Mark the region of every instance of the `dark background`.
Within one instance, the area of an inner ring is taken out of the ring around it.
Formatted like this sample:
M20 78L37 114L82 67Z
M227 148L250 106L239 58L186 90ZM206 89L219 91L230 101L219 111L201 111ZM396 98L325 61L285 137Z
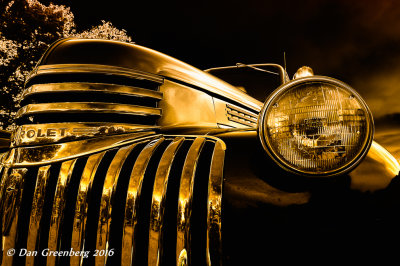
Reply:
M388 114L400 112L399 100L400 82L400 2L393 0L358 1L332 0L318 1L314 0L298 1L277 0L273 1L250 0L232 1L130 1L115 0L106 2L100 1L64 0L63 4L70 6L79 28L83 29L91 25L97 25L102 20L111 21L116 27L126 30L136 43L165 53L202 69L216 66L231 65L237 62L252 63L272 62L284 65L283 54L286 53L287 69L290 76L302 65L307 65L313 68L316 74L330 76L345 81L355 88L366 100L377 119Z

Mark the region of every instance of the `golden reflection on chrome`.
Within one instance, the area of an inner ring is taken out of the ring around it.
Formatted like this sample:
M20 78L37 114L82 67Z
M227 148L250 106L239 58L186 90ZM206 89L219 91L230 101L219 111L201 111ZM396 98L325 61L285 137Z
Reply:
M135 79L143 79L162 84L163 80L160 76L149 73L131 69L132 68L127 68L110 65L88 64L49 64L47 65L41 65L33 71L27 79L27 82L34 77L46 74L65 73L77 73L81 74L90 73L94 73L110 75L122 76Z
M135 247L135 229L137 222L137 216L138 203L140 198L142 185L145 172L149 163L150 159L159 145L164 141L164 137L159 139L155 140L146 145L139 155L135 163L130 177L127 194L125 210L123 230L122 246L121 255L121 265L126 266L131 265L131 260L134 255Z
M27 168L21 168L17 169L13 169L7 178L8 171L5 169L3 177L5 181L3 189L2 203L3 207L2 212L2 235L3 233L2 244L3 251L2 260L2 265L12 265L13 256L8 256L7 253L8 250L15 247L15 243L17 235L17 227L19 215L20 205L22 197L24 181L24 177L27 171Z
M99 165L105 154L105 152L101 152L90 156L87 161L85 167L83 171L78 190L73 224L72 234L71 247L74 251L78 251L83 250L84 238L86 228L86 224L88 207L88 199L93 183L96 172ZM70 265L78 266L81 265L81 256L70 256Z
M121 169L126 159L136 144L131 145L119 149L111 163L107 172L104 182L100 204L99 217L97 230L96 249L99 250L107 250L108 246L109 232L111 220L111 216L112 204L111 200L114 195ZM105 264L108 258L100 255L95 257L95 265L101 266Z
M32 206L29 223L29 230L27 240L27 248L28 252L32 251L36 251L36 248L39 240L39 236L40 228L39 229L41 219L43 214L43 210L44 200L46 192L46 188L48 183L50 165L44 166L39 168L37 176L35 190L34 192ZM35 256L26 256L26 265L34 265Z
M196 138L190 148L185 160L181 177L178 202L177 223L176 262L183 261L182 256L182 252L184 251L190 254L190 245L189 241L190 233L190 219L192 207L193 190L195 174L198 160L203 146L205 142L205 138ZM185 261L190 265L190 256L188 263L186 257Z
M384 148L379 144L373 140L372 145L372 146L367 156L372 157L376 159L380 158L380 162L385 166L386 170L394 176L398 175L400 170L400 165L398 161Z
M162 253L162 247L161 243L162 237L162 233L164 210L164 206L167 190L168 179L172 163L178 150L182 144L185 138L183 137L176 137L167 148L163 154L159 164L157 170L155 177L151 207L150 214L149 242L148 251L148 265L159 265L160 261L160 257Z
M61 165L60 172L57 183L53 201L52 213L51 213L49 233L48 241L48 245L49 251L57 251L60 245L60 236L61 238L60 229L61 223L64 218L64 212L66 197L65 193L70 181L75 164L77 159L66 161ZM47 265L56 265L56 261L57 257L53 256L47 256Z
M351 178L351 188L355 190L359 190L363 192L369 191L370 192L378 191L387 188L391 183L393 179L399 174L400 168L399 162L384 148L380 145L377 142L373 141L371 147L368 152L366 157L360 165L348 174Z
M222 253L221 246L221 227L222 191L223 175L223 171L225 152L225 144L221 141L217 141L214 150L212 158L211 166L208 189L207 223L207 265L221 265L222 262L220 257Z
M86 139L90 137L99 137L107 135L112 135L138 132L149 131L158 128L158 126L148 125L143 125L123 123L95 122L70 122L66 123L57 123L35 124L30 124L19 126L16 131L12 140L12 147L21 146L46 144L66 141Z
M187 266L188 264L188 257L186 249L182 249L182 250L179 255L177 261L177 266Z
M54 103L49 103L29 104L19 109L16 115L17 120L23 116L38 114L43 113L109 113L126 114L130 115L151 116L161 116L161 109L159 108L148 107L116 103L109 103L87 102L58 102Z
M107 136L63 143L47 145L43 145L34 147L20 147L11 150L16 152L9 156L12 161L11 165L15 167L20 166L27 166L42 165L76 158L114 148L135 143L146 140L158 138L161 136L157 135L152 131L143 132L142 131L111 136Z
M153 98L158 100L162 100L162 93L157 91L135 87L123 85L99 83L73 82L65 82L61 83L56 83L36 84L31 86L24 91L23 97L25 97L36 94L52 92L101 92L113 94L119 94L133 96Z

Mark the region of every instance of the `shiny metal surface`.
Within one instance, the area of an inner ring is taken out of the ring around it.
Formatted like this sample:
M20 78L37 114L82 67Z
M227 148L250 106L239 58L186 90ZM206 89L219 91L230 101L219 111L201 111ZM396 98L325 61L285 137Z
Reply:
M2 198L1 200L2 208L1 212L2 216L2 247L3 251L2 260L2 265L12 265L13 258L12 256L8 256L7 251L10 249L15 247L16 239L18 233L17 230L17 226L19 218L19 212L21 205L20 205L23 193L24 177L27 171L27 168L18 168L16 169L9 170L11 173L8 175L8 169L3 170L5 171L1 182L5 182L3 188Z
M160 90L163 94L163 100L160 101L158 107L162 109L162 117L158 120L157 125L164 127L176 127L180 126L203 127L211 128L216 126L215 109L214 111L213 97L205 93L190 87L172 81L166 80ZM199 111L199 106L201 106L201 111ZM186 110L183 113L182 110Z
M210 148L207 154L212 162L203 166L210 167L209 178L210 185L208 198L204 198L205 208L208 204L207 216L203 217L204 224L208 223L213 227L204 232L207 239L207 250L201 251L213 261L218 260L213 252L218 245L220 222L218 218L221 212L219 204L222 191L217 191L218 182L222 182L223 152L226 146L218 138L206 136L167 136L168 145L161 146L167 140L157 135L153 135L154 138L140 138L116 143L106 141L102 144L110 144L99 149L88 150L83 156L89 156L83 166L84 157L58 157L61 161L49 159L46 164L33 163L27 168L15 168L10 176L6 171L3 180L8 181L3 186L3 192L12 191L9 187L24 181L19 171L24 174L37 166L36 180L32 188L32 209L28 215L26 245L28 251L36 251L39 243L44 242L49 251L57 251L70 244L62 243L66 229L71 227L70 247L75 251L87 250L86 238L88 231L93 230L88 223L88 210L92 203L88 200L95 195L93 189L94 182L102 182L100 193L96 192L99 197L98 213L95 245L96 250L116 250L110 244L112 220L111 214L115 203L116 188L119 183L122 166L126 163L131 170L128 180L125 172L124 179L128 181L124 211L118 214L122 222L120 245L120 265L130 265L141 242L137 238L138 206L141 199L142 185L151 159L159 153L160 158L157 164L157 169L154 173L154 183L151 192L152 202L148 211L149 219L147 237L148 241L147 254L138 254L146 257L149 265L158 264L164 248L163 237L164 233L163 224L166 193L177 193L175 207L181 211L178 217L174 215L178 223L173 228L177 230L172 257L180 265L190 265L191 235L191 203L193 195L193 187L196 182L196 169L203 147L207 142L214 147L214 153ZM14 195L5 194L3 202L10 208L2 209L5 247L14 247L17 239L16 228L22 190L18 190L19 200L14 200ZM184 156L179 157L181 161L180 187L177 191L167 189L171 168L177 154L184 142L188 143ZM115 155L110 159L104 179L95 179L98 169L106 154L113 150L117 149ZM70 265L81 265L85 260L82 254L68 258ZM49 256L44 258L48 265L58 265L64 259L56 256ZM110 257L104 254L93 259L95 265L105 265ZM71 187L76 186L76 201L67 200ZM125 162L136 146L138 155L134 161ZM38 259L34 256L26 258L26 265L35 265ZM44 208L44 198L53 197L53 204ZM64 216L73 208L73 219ZM8 165L13 165L12 161L16 156L8 156ZM13 257L7 256L5 265L10 265ZM51 171L54 164L59 164L59 170ZM54 180L54 189L49 188L50 180ZM49 222L47 227L41 227L47 218ZM48 230L47 242L41 238L46 235ZM29 149L34 147L19 147L19 149ZM78 145L81 141L70 142ZM71 184L78 181L80 186ZM23 182L16 187L22 188ZM40 161L41 156L34 159Z
M31 124L18 126L11 142L11 147L46 144L52 143L63 142L74 140L85 139L93 137L126 133L149 131L158 129L160 127L149 125L140 125L119 123L99 122L77 122L73 123L71 122L67 123L62 123Z
M158 100L162 100L162 93L157 91L141 88L131 86L127 86L114 84L96 83L74 82L64 82L62 83L56 83L36 84L31 86L25 90L23 96L24 98L33 95L44 93L52 92L56 93L69 92L100 92L112 94L119 94L123 95L153 98Z
M51 213L49 233L48 241L48 245L49 251L58 251L61 243L61 226L64 219L64 210L66 206L66 190L69 185L72 174L77 159L73 159L62 163L60 172L57 183L53 201L52 213ZM56 265L56 260L59 258L55 256L47 256L47 265Z
M92 189L92 186L94 181L94 177L97 171L99 165L104 156L105 152L103 152L94 154L89 157L83 171L77 195L75 210L72 233L71 247L74 250L82 250L84 245L85 233L87 226L87 214L89 202L88 201L88 197ZM70 264L78 266L81 265L82 260L82 256L72 256L70 259Z
M220 99L214 98L215 114L217 122L220 128L224 127L241 128L254 128L257 126L257 122L258 114L259 110L252 112L243 108L239 107L227 102Z
M224 144L220 142L216 142L213 154L211 166L208 190L208 201L207 226L207 265L221 265L222 261L221 254L222 254L221 233L222 190L223 178L223 173L225 153L225 148Z
M5 165L16 167L26 166L43 165L84 156L92 153L99 152L112 148L118 147L122 145L126 145L148 139L154 139L159 137L159 135L155 135L154 132L148 131L150 132L142 132L123 134L112 136L108 136L70 142L44 145L33 147L19 147L11 150L10 154L7 155Z
M276 163L286 170L296 174L319 177L324 176L334 176L348 172L352 169L362 160L369 150L374 135L374 124L372 115L367 105L358 93L348 85L338 80L329 77L319 76L311 76L297 79L283 85L273 92L266 101L260 115L258 122L258 130L261 143L265 150Z
M115 41L95 40L71 39L63 39L54 44L44 55L39 63L39 69L31 76L34 76L44 72L51 73L58 70L62 72L69 68L71 72L76 72L76 66L86 65L84 66L96 66L93 70L82 66L82 71L91 72L96 72L96 69L104 69L104 72L112 74L112 69L123 69L123 72L136 72L143 71L142 74L151 73L166 79L175 80L183 83L190 84L194 87L212 94L216 94L230 99L251 109L259 110L263 104L256 100L227 83L205 72L176 59L151 49L142 46ZM111 68L109 69L109 65L116 66ZM98 55L101 50L101 56Z
M349 232L365 225L363 219L346 219L354 213L365 211L370 224L381 221L382 210L390 212L400 206L400 200L393 205L385 205L387 199L396 199L400 165L388 152L375 142L357 167L347 174L319 180L293 175L282 169L266 155L259 142L256 127L262 103L223 81L164 54L136 45L112 41L65 39L58 42L48 50L28 80L24 105L18 113L21 122L13 134L11 150L0 154L2 178L0 184L0 210L2 225L2 265L15 265L20 262L29 265L134 265L220 265L224 262L245 265L254 258L262 257L262 262L266 262L264 244L251 245L259 235L268 240L281 225L286 237L292 233L307 236L308 231L301 231L307 226L327 232L341 221ZM31 257L22 258L7 256L7 249L23 247L30 251L47 248L52 251L67 249L91 252L88 258L82 255L65 258L53 256L39 258ZM90 100L57 102L63 100L62 95L82 95L90 92L103 95L123 96L112 103L94 102ZM80 115L96 112L97 117L111 113L109 121L80 121ZM113 121L114 114L131 114L135 119ZM33 120L41 114L52 114L53 120ZM47 94L58 95L57 101L48 103ZM278 240L283 239L284 252L291 243L278 235ZM282 83L286 82L285 70L280 66ZM104 252L93 258L94 249L114 252ZM70 120L58 120L57 114L62 114ZM140 103L132 106L126 97ZM244 256L244 264L234 258ZM243 250L251 251L242 255Z
M164 138L160 138L160 139L149 142L139 155L133 167L130 178L128 188L126 199L126 204L125 208L123 228L121 265L130 265L134 254L136 242L135 241L136 237L135 237L137 221L138 217L137 218L138 203L141 195L141 191L144 175L148 165L150 159L159 145L164 141Z
M188 252L190 255L190 245L189 241L190 233L190 222L192 207L193 190L195 174L196 169L201 150L205 142L205 138L196 138L190 148L186 157L182 172L180 183L179 196L178 200L177 221L177 232L176 251L176 255L178 266L180 261L183 266L183 261L186 261L185 264L190 264L190 257L186 256Z
M163 232L162 230L163 225L164 211L165 207L164 206L167 190L168 179L172 164L175 156L179 148L182 144L185 139L182 137L176 137L169 145L163 154L159 163L155 177L152 198L150 214L149 244L148 249L148 265L160 265L160 257L162 253L162 245L161 241Z
M47 215L43 212L44 198L45 200L46 189L48 182L49 175L50 165L40 167L38 171L35 189L33 199L31 212L30 216L28 237L27 238L27 251L35 251L39 241L40 222L43 215ZM34 265L35 256L28 256L26 259L26 265Z
M132 115L147 116L161 116L161 108L156 108L130 105L126 104L106 103L78 102L67 102L63 103L52 103L30 104L23 107L18 111L16 117L17 119L26 116L43 113L99 113L112 113Z
M150 159L156 149L164 140L162 137L161 139L150 142L143 150L140 154L132 170L132 173L129 182L128 191L126 201L124 220L122 243L122 257L121 261L122 265L130 265L133 255L134 257L135 243L135 228L138 220L137 214L138 202L140 198L142 185L145 172Z
M157 83L162 83L163 80L160 76L134 69L109 65L95 64L48 64L46 65L39 65L38 68L33 71L27 79L27 83L28 82L35 77L49 74L63 73L61 74L69 73L90 74L94 73L120 76L124 76L129 78L138 79L143 79L150 80Z
M123 164L130 153L137 144L132 144L132 145L124 147L118 150L118 151L110 165L105 178L100 202L100 213L98 222L97 233L96 250L107 250L108 246L109 230L110 229L112 204L111 200L114 195L120 172ZM95 265L99 266L104 265L107 261L107 256L105 253L104 256L96 256L95 261Z
M356 190L364 192L375 192L387 188L390 184L400 173L400 165L398 161L384 148L380 145L377 142L373 141L371 147L368 152L365 159L361 162L359 166L349 173L349 175L351 178L351 187Z

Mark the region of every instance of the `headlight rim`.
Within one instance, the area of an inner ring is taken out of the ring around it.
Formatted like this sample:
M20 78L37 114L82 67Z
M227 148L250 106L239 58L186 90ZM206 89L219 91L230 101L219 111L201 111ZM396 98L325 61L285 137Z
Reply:
M375 129L373 116L371 111L365 101L358 92L349 85L342 81L326 76L310 76L293 80L280 86L273 92L271 94L264 103L259 115L257 123L257 130L258 136L264 149L271 158L282 168L289 172L308 177L332 177L347 173L354 169L366 156L372 144ZM319 172L305 171L297 169L281 159L271 147L265 134L267 133L266 114L274 100L284 92L291 88L309 83L318 83L316 82L327 83L332 85L341 87L351 92L366 111L367 115L367 136L363 143L363 147L357 155L351 160L337 169L323 172Z

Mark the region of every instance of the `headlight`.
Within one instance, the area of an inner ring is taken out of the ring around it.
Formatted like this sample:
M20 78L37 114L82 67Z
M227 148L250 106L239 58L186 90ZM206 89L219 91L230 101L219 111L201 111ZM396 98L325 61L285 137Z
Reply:
M284 85L276 90L265 103L259 117L258 126L259 134L263 147L274 160L285 169L299 174L315 176L330 176L339 174L351 169L364 157L372 142L374 128L372 116L368 107L361 97L349 85L331 78L314 76L295 80Z

